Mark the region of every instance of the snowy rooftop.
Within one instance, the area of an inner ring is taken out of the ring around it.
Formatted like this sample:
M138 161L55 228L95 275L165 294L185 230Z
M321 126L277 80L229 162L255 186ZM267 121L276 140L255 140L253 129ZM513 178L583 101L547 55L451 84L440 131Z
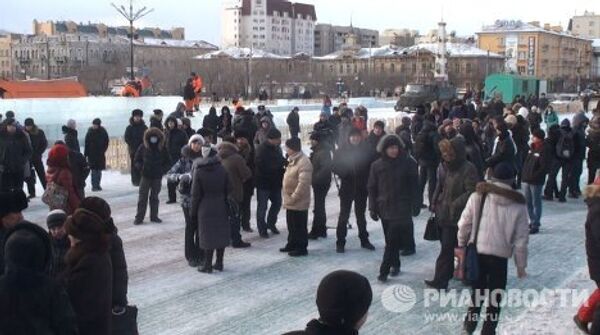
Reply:
M284 59L289 57L280 56L275 54L271 53L258 49L245 48L235 47L230 47L224 49L218 50L198 56L194 57L194 59L208 59L224 57L237 58L250 58L254 59L269 58Z
M413 54L419 51L426 51L434 54L438 52L438 44L434 43L424 43L405 48L398 48L391 45L388 45L377 48L363 48L358 50L354 53L345 51L338 51L331 54L320 57L316 57L314 58L324 60L341 58L348 55L355 58L362 59L367 59L371 57L375 58L380 57L394 57ZM449 57L479 57L488 56L487 51L478 48L471 44L455 43L447 43L447 50ZM493 58L502 58L502 56L494 53L490 53L489 56Z
M494 24L483 27L481 32L476 33L481 34L502 32L506 33L515 32L517 33L522 32L540 32L550 34L558 35L566 37L570 37L580 39L584 39L573 35L565 31L556 31L551 29L547 29L542 26L536 25L529 23L523 22L519 20L497 20Z
M143 38L143 41L136 41L135 43L140 45L157 46L173 47L188 48L213 49L214 50L218 49L218 47L208 42L201 40L196 41L192 40L185 40L167 39L147 38Z
M592 46L594 48L600 48L600 39L593 39Z

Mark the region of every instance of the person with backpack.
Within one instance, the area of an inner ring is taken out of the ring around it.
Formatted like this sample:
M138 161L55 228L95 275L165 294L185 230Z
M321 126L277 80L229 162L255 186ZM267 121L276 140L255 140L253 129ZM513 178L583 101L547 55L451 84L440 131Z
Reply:
M502 300L506 290L508 269L508 260L514 255L518 278L522 279L527 276L526 269L527 265L529 233L526 199L520 192L512 190L515 177L515 169L507 162L501 162L494 167L493 174L491 181L478 184L475 192L469 196L467 203L458 221L458 247L464 248L471 243L477 252L478 273L477 278L472 284L471 302L464 320L464 331L468 334L473 334L480 319L484 320L481 334L495 334L501 310ZM481 309L487 299L487 309L481 317Z
M542 193L548 169L552 164L551 160L553 155L551 146L545 142L545 132L540 129L534 129L532 137L532 142L523 167L522 176L522 180L527 201L527 205L530 225L530 234L537 234L541 225L542 207Z
M561 123L560 131L561 133L556 147L558 159L559 159L561 172L561 184L559 192L558 200L562 203L566 202L566 195L569 188L571 181L574 164L575 154L575 144L574 133L571 127L571 123L568 119L564 119Z

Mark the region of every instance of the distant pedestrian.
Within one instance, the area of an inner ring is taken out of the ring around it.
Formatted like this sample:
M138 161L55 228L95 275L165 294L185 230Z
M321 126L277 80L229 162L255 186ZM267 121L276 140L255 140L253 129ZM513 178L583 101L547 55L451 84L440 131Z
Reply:
M100 119L97 118L93 120L92 125L88 130L85 140L85 147L84 154L87 159L91 171L92 187L92 192L102 191L101 183L102 175L102 171L106 169L106 152L109 146L109 137L106 129L102 127Z

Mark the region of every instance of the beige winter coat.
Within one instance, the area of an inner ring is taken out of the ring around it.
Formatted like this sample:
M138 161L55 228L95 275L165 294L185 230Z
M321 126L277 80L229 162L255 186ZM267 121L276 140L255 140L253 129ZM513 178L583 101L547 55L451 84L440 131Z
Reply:
M527 210L525 197L520 193L513 190L506 184L495 182L479 183L476 191L470 197L458 223L458 243L460 247L464 247L474 239L474 231L479 214L482 195L487 194L480 225L477 244L477 249L480 254L491 255L506 258L510 258L514 254L515 265L521 269L525 269L527 265L529 231Z
M301 152L300 152L288 158L289 163L286 169L283 180L283 207L288 210L303 211L308 210L310 206L311 198L312 170L313 171L312 165L308 157Z

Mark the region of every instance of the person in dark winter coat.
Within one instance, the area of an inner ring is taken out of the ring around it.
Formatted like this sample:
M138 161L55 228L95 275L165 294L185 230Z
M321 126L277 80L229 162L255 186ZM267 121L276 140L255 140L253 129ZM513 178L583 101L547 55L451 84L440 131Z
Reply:
M447 163L447 173L444 180L443 191L440 201L435 210L436 216L440 230L440 240L441 246L440 253L436 262L435 274L433 280L426 280L425 284L430 287L437 289L446 289L454 271L454 249L457 245L457 223L466 204L469 197L475 190L476 185L479 179L476 167L466 159L466 145L464 140L460 135L450 140L442 140L439 145L443 160Z
M260 127L256 133L255 136L254 141L254 145L257 146L267 141L267 135L272 128L276 128L273 123L271 119L265 116L261 118L260 123Z
M478 144L476 135L471 122L466 122L461 124L459 128L459 132L465 140L466 148L466 156L467 160L471 162L476 168L479 176L479 181L484 181L484 176L485 164L481 153L481 149Z
M50 212L47 216L46 221L52 248L52 259L49 273L52 278L58 279L63 273L66 268L65 260L65 256L70 247L70 242L66 233L64 226L68 216L63 210L58 209Z
M534 105L533 106L530 112L527 116L527 122L529 123L530 127L530 131L532 132L536 129L541 129L541 124L543 120L542 115L539 108Z
M552 165L551 158L553 153L551 148L545 141L545 132L540 129L535 129L533 133L531 147L524 164L522 174L522 180L524 184L524 190L527 201L529 219L530 221L530 234L537 234L541 225L542 207L542 193L548 169Z
M572 175L574 167L575 161L574 151L573 153L570 153L570 157L557 157L560 164L561 174L561 182L560 189L558 193L558 198L559 202L566 202L566 196L568 191L570 191L570 195L574 197L572 186ZM561 122L560 129L561 134L557 143L557 152L561 150L560 147L562 141L561 137L572 138L574 145L575 139L575 135L570 123L569 119L565 119Z
M292 137L298 137L301 130L300 127L300 122L299 109L298 107L294 107L287 117L286 122L288 126L291 138Z
M502 162L506 162L512 165L516 170L516 158L517 148L512 138L507 125L502 117L498 117L493 120L493 126L496 132L497 136L491 156L486 161L486 168L493 169L498 164Z
M67 146L70 149L77 152L80 152L80 146L78 138L78 134L76 121L72 119L68 119L67 125L62 125L62 131L64 135L64 141Z
M181 119L185 117L186 117L186 107L185 103L181 102L179 102L176 107L175 111L173 112L168 115L169 117L173 117L177 119ZM163 125L161 123L161 127L158 127L162 129Z
M6 235L11 228L24 221L24 218L22 212L28 208L28 201L26 196L22 189L16 189L5 192L0 190L0 270L0 276L4 273L5 266L4 261L4 248L1 247L4 243Z
M337 131L336 126L332 123L331 118L327 116L327 114L322 112L319 117L319 121L313 125L313 130L312 134L318 134L318 135L323 143L322 144L327 146L331 151L335 146L335 139Z
M112 271L112 305L113 313L118 314L122 313L128 302L127 298L128 286L128 276L127 265L122 240L118 234L118 230L113 221L110 207L106 201L97 197L87 197L80 203L80 208L86 209L98 215L103 221L110 236L109 253L111 259Z
M195 136L196 132L192 127L190 118L184 117L182 118L181 119L182 123L182 127L181 130L186 133L186 134L190 139L194 134Z
M169 155L171 167L179 160L181 150L188 142L189 138L185 132L178 128L177 124L178 120L170 117L165 121L165 145ZM167 183L168 191L168 199L167 204L172 204L176 202L177 194L177 184L169 182Z
M48 235L43 229L32 223L21 223L9 231L5 240L0 247L5 250L6 262L6 273L0 277L0 331L3 335L48 334L74 335L83 333L78 331L76 316L68 296L61 284L48 276L47 272L52 259L52 252Z
M219 117L219 125L217 129L217 133L219 137L223 137L231 135L233 130L232 124L233 122L233 117L231 113L229 108L227 106L223 106L221 110L221 114Z
M373 157L369 144L362 140L362 131L353 128L344 144L334 153L332 171L341 178L341 185L339 190L340 204L340 212L338 220L336 233L337 237L336 247L337 253L343 253L345 249L348 222L353 202L355 213L362 248L369 250L376 250L369 240L369 235L366 229L366 219L365 214L367 207L368 192L367 187L369 172Z
M36 179L36 174L44 190L46 189L45 170L42 160L42 156L48 147L48 142L44 131L38 128L35 124L33 119L29 118L24 121L25 126L25 130L28 134L31 142L32 152L30 162L32 166L32 172L35 171L27 181L29 197L33 199L36 195L35 187Z
M182 148L181 158L170 170L167 177L170 182L178 184L179 192L182 197L181 205L186 225L185 229L184 246L184 251L185 257L190 267L198 267L203 259L203 253L199 246L198 235L198 223L192 222L190 210L191 206L191 199L192 167L195 160L202 157L201 149L204 142L202 136L196 134L191 137L187 145Z
M512 134L513 143L514 142L517 149L515 158L517 175L516 186L517 190L521 188L522 170L523 164L526 156L529 149L529 139L530 135L529 128L524 118L520 115L514 116L515 115L510 115L506 117L507 126Z
M77 322L80 334L101 335L111 335L112 305L112 284L113 274L109 252L110 231L99 215L86 209L79 208L67 220L65 228L71 242L71 247L66 256L67 269L65 276L65 281L68 294L77 318Z
M192 78L189 78L186 83L183 90L183 98L185 102L186 110L186 114L187 116L191 116L193 115L194 107L194 101L196 97L196 93L194 87Z
M248 167L244 158L239 153L239 149L235 144L228 142L222 142L218 147L218 156L227 173L232 190L229 196L229 202L233 205L229 215L229 220L231 227L231 240L233 248L245 248L250 247L249 243L243 241L240 233L241 225L239 209L243 200L243 184L252 177L252 172Z
M143 116L143 111L137 109L132 111L132 115L130 119L124 135L124 139L127 145L130 158L131 178L132 184L138 187L141 179L141 171L137 170L134 161L135 155L139 147L143 144L144 134L148 128L142 118Z
M319 285L317 292L316 302L319 313L319 318L313 320L308 323L305 330L286 333L285 335L358 335L359 331L366 322L368 313L373 297L371 286L367 278L357 273L344 270L339 270L331 273L324 277Z
M411 133L413 138L417 138L416 137L421 131L424 125L425 115L425 110L422 106L417 109L417 113L413 115L413 117L411 121Z
M386 243L384 255L380 270L378 279L383 282L387 281L388 275L397 276L400 271L400 250L404 249L403 255L414 254L415 249L413 216L417 216L420 212L422 199L419 193L418 176L418 167L416 162L407 152L403 141L396 135L386 135L380 142L377 150L382 156L371 165L370 174L368 182L369 204L370 217L375 221L381 219Z
M91 171L92 185L92 191L100 191L102 190L101 186L102 170L106 169L106 157L105 155L109 145L109 139L108 134L105 128L101 126L101 119L95 119L91 128L88 129L85 140L85 147L84 154L87 159Z
M574 147L573 164L570 182L570 197L577 199L581 195L580 182L583 171L583 161L585 160L587 147L586 142L586 130L590 120L586 117L585 113L579 112L573 118L573 133Z
M423 124L423 127L416 137L414 147L414 154L419 166L419 176L420 194L424 195L425 187L428 184L428 198L430 206L433 202L433 196L437 183L437 169L440 161L438 143L441 140L438 128L431 116L427 116Z
M243 199L240 206L240 216L242 229L246 232L253 232L250 226L251 212L251 200L254 194L255 182L255 154L254 149L250 144L247 138L248 136L243 133L237 132L235 134L235 140L237 147L238 145L240 155L244 158L246 165L251 170L251 176L243 185Z
M220 121L215 107L211 107L208 114L204 117L203 122L203 128L211 129L215 134L218 132L219 126Z
M199 234L199 247L204 250L204 265L198 271L211 274L213 270L223 271L223 260L225 248L230 245L231 237L228 210L228 197L232 189L225 169L215 154L211 155L212 148L206 142L202 148L202 159L195 160L192 170L191 213L193 222L197 222ZM212 264L213 256L216 250L216 263Z
M170 157L165 145L165 138L162 132L158 129L154 128L149 128L144 135L144 144L138 150L135 156L134 163L139 171L141 171L141 178L136 217L134 223L136 225L142 224L145 216L148 203L148 196L150 193L150 216L151 222L160 223L163 221L158 218L159 204L159 200L158 196L162 186L162 177L168 172L172 165Z
M164 112L160 109L157 109L153 110L153 115L151 115L150 120L150 127L159 128L157 129L164 130L163 126L163 122Z
M74 187L76 192L79 199L85 198L85 193L86 181L90 173L90 169L87 161L84 155L80 152L69 149L68 156L68 162L69 168L72 174L73 187ZM64 141L57 141L55 144L65 145Z
M544 189L544 200L551 201L555 198L553 197L559 198L560 196L557 181L557 177L561 167L561 163L556 153L557 151L557 146L561 136L561 131L558 125L550 126L545 142L544 140L544 145L548 147L549 157L547 157L548 164L547 171L548 176L547 177L546 185Z
M241 133L247 136L248 142L254 147L253 143L256 133L258 129L258 125L251 109L243 110L241 114L235 116L234 121L233 130L237 133Z
M492 118L501 117L503 116L505 105L503 101L502 100L502 94L499 92L497 92L493 100L490 104L488 108L488 112L489 110L488 116Z
M32 149L26 133L17 129L17 125L15 119L6 119L0 127L0 190L7 191L14 189L21 189L25 180L25 168L32 155Z
M594 182L585 189L585 199L588 209L585 225L585 234L586 238L585 245L587 257L587 261L590 278L596 283L596 289L588 299L579 309L574 318L576 325L584 332L590 334L598 334L600 327L597 311L600 304L600 174L594 176L595 178ZM592 323L591 329L588 325Z
M401 121L401 125L395 129L395 134L400 137L406 147L406 152L410 155L414 157L413 140L412 142L411 129L410 131L412 120L408 117L403 117Z
M374 124L373 128L369 134L366 139L366 143L368 144L370 151L372 161L376 160L379 156L377 149L379 143L382 138L386 135L385 128L385 124L382 120L377 120Z
M587 161L588 173L588 185L592 184L594 180L597 170L600 170L600 116L594 116L591 121L589 125L589 129L588 134L586 138L586 145L588 149Z
M255 165L256 168L255 173L257 193L257 226L260 236L264 238L268 238L268 229L274 234L280 234L276 227L277 217L282 205L282 197L281 193L283 177L286 161L284 157L280 146L281 142L281 133L276 129L272 129L267 136L268 140L256 148ZM272 204L266 217L268 201Z
M312 152L310 158L313 167L312 182L312 186L314 197L314 210L312 228L307 237L314 240L320 237L327 238L327 228L326 224L327 220L325 201L331 186L332 176L332 158L330 146L330 142L322 137L319 132L311 134L311 148Z

